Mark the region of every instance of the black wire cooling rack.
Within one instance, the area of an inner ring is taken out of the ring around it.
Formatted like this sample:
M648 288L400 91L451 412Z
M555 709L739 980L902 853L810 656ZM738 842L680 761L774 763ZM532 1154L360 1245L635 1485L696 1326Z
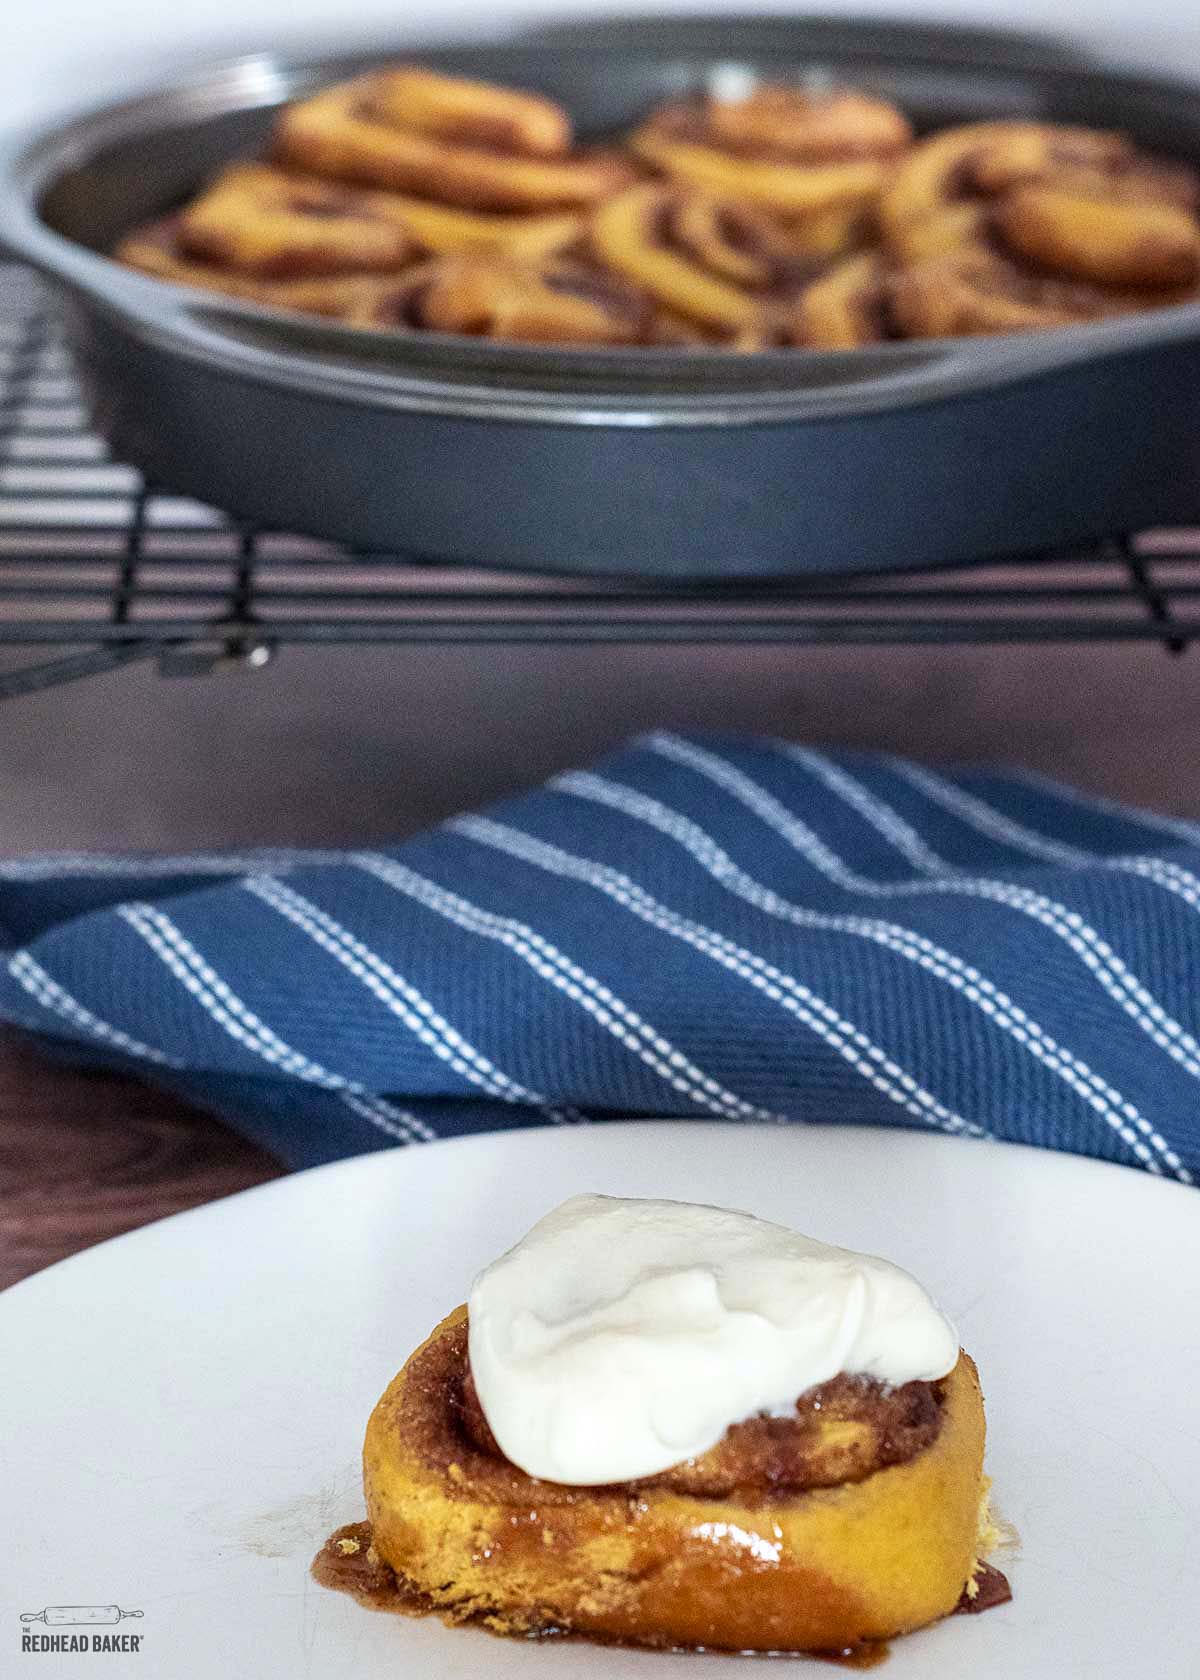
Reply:
M630 581L557 579L429 565L404 554L355 551L307 538L251 529L214 510L144 483L135 469L112 460L90 432L52 305L27 270L0 267L0 647L41 648L38 661L0 672L0 699L31 692L138 660L156 659L164 675L200 675L227 661L263 666L286 644L553 642L959 643L1149 641L1178 653L1200 635L1200 530L1114 537L1087 554L1042 554L996 564L855 578L668 586Z

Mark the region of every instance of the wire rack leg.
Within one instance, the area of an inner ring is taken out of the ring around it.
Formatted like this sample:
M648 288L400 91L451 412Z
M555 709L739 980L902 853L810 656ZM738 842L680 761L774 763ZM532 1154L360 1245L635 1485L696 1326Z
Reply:
M1185 652L1189 645L1188 638L1178 632L1167 596L1155 581L1145 555L1139 550L1134 537L1125 537L1118 540L1116 547L1124 561L1136 593L1142 601L1151 620L1164 628L1163 645L1168 653L1177 656Z

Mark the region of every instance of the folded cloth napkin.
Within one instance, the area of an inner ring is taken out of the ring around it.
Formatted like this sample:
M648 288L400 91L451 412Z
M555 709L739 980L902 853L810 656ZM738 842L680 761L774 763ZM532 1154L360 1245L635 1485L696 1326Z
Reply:
M1119 1161L1190 1183L1200 1168L1200 825L1134 811L1022 774L933 771L893 757L822 753L779 742L656 734L535 791L391 848L156 857L38 857L0 863L0 1015L49 1039L76 1060L135 1071L202 1104L298 1167L379 1147L502 1127L634 1115L885 1124L1012 1140Z

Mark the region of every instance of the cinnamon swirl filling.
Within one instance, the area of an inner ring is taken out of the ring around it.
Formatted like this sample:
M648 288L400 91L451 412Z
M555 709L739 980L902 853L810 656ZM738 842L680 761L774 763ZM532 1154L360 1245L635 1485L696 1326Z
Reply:
M916 1381L891 1390L870 1379L840 1375L798 1397L794 1416L753 1418L733 1426L710 1451L656 1475L623 1485L634 1493L653 1489L703 1498L767 1499L862 1481L881 1469L913 1459L936 1439L942 1423L941 1384ZM466 1323L422 1351L420 1365L413 1371L412 1412L396 1422L410 1441L419 1430L421 1454L437 1469L454 1462L459 1468L451 1484L470 1497L484 1488L513 1497L532 1480L502 1456L481 1409L469 1368ZM570 1502L572 1495L588 1496L596 1491L537 1482L539 1501Z
M890 304L890 277L878 253L869 251L846 259L802 289L791 313L788 337L793 344L817 348L851 349L897 336Z
M752 207L669 185L643 183L611 199L596 212L590 227L591 246L602 263L652 295L665 309L715 338L757 345L779 341L781 298L808 266L783 231Z

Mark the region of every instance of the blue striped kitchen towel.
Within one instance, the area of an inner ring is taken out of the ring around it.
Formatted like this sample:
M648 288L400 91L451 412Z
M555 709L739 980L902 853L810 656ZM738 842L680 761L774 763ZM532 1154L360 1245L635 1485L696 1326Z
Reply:
M902 1125L1096 1155L1191 1183L1200 1172L1200 825L1125 808L1022 774L938 773L892 757L817 752L783 742L655 734L530 793L390 848L159 857L38 857L0 863L0 1014L83 1061L133 1070L210 1108L296 1166L379 1147L508 1126L636 1114Z

